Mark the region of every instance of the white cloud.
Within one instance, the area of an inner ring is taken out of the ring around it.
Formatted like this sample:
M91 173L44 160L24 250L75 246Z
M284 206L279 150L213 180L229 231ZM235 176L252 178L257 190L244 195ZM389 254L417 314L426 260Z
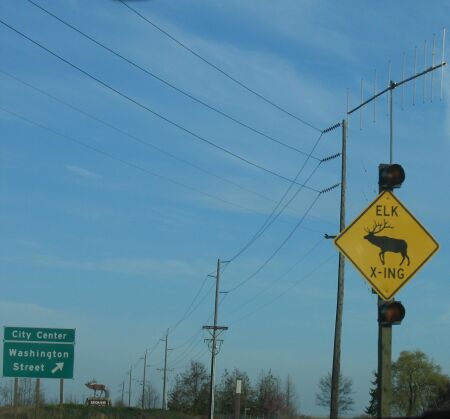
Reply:
M259 0L244 2L235 0L236 6L231 8L233 10L239 9L240 14L245 13L249 15L258 27L265 26L265 30L270 33L276 33L292 39L300 43L304 46L309 46L314 47L323 52L349 59L354 58L350 45L349 39L337 31L326 26L327 16L333 15L333 9L336 5L310 0L304 0L300 2L296 0L292 0L280 2L262 2ZM225 8L230 10L230 2L227 2Z
M72 165L66 165L65 168L70 172L76 175L85 179L96 179L100 178L100 175L94 172L84 168L78 166Z
M0 301L0 312L9 312L22 313L27 312L28 314L43 315L49 315L54 314L54 311L48 308L40 306L36 304L28 303L23 303L8 301Z
M199 261L189 261L189 262L171 259L131 258L116 258L97 260L79 260L66 258L47 254L36 254L26 257L23 261L19 258L8 258L2 257L1 260L9 262L35 265L58 269L65 269L82 271L105 272L135 276L149 276L166 279L168 278L197 277L199 272L207 272L209 265Z

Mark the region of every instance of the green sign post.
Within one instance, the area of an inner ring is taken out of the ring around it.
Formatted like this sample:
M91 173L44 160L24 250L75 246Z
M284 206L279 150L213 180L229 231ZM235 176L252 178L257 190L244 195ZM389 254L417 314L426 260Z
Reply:
M31 328L13 327L4 327L3 376L8 377L53 378L62 379L73 378L74 356L75 330L70 329Z

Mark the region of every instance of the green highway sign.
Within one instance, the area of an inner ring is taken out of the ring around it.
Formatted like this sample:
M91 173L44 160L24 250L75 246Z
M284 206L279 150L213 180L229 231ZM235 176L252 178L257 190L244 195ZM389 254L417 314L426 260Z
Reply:
M74 354L74 344L68 344L38 343L18 342L4 342L3 371L3 376L8 377L56 378L73 378Z
M13 341L44 342L67 343L75 343L75 329L65 329L43 328L10 327L4 327L4 341Z
M75 330L70 329L31 328L15 327L4 327L4 334L3 361L3 377L51 378L64 379L73 378L74 356Z

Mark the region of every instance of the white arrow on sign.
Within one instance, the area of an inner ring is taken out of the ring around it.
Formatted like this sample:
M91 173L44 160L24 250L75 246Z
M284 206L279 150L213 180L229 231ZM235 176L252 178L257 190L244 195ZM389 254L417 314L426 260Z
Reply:
M61 371L63 370L64 364L63 362L59 363L56 363L56 365L51 371L52 374L54 374L58 371L60 370Z

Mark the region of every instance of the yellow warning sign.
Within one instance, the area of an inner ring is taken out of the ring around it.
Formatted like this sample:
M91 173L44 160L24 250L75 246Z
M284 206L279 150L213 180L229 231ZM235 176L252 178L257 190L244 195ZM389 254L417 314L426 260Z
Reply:
M380 194L352 223L335 238L334 243L345 256L351 261L381 298L389 301L413 276L431 257L438 250L439 245L425 229L398 199L390 192L386 191Z

